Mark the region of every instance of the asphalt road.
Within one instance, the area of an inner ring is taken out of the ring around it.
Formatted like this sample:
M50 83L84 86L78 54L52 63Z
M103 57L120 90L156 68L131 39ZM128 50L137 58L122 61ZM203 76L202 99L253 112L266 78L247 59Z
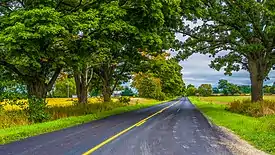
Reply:
M33 137L20 141L0 146L0 155L8 155L12 154L21 155L32 155L36 154L43 155L70 155L87 154L91 153L95 155L230 155L231 153L219 142L218 133L209 124L205 117L191 104L187 98L183 98L169 102L149 108L123 114L109 117L108 118L77 126L54 132Z

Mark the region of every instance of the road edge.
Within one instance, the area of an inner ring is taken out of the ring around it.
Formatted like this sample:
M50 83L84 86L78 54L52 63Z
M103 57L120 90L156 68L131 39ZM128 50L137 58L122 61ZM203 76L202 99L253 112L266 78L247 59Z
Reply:
M258 149L253 146L246 141L242 139L231 130L223 126L219 126L212 122L212 120L205 114L194 104L188 98L189 102L193 104L200 113L204 116L211 128L217 131L218 135L217 135L220 141L220 143L224 145L232 154L237 155L270 155L266 153L265 152Z
M112 116L117 115L128 112L144 109L163 104L176 100L178 98L174 98L172 99L163 101L155 102L157 103L140 104L137 106L130 106L126 108L124 107L119 107L111 110L98 113L91 114L80 116L75 116L69 117L47 122L34 124L30 125L20 126L11 128L3 129L0 130L0 145L8 144L29 138L53 132L55 132L68 128L73 127L94 121L106 118ZM32 128L29 127L32 126Z

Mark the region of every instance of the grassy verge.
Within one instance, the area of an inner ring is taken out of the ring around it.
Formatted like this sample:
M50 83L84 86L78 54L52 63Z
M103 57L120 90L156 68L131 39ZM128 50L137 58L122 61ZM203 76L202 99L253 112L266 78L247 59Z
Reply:
M123 113L131 111L149 107L152 106L165 102L166 101L161 101L163 102L153 102L144 104L128 105L130 106L120 107L108 111L98 112L96 113L83 116L72 117L64 118L53 121L43 123L28 125L9 128L4 129L0 129L0 144L5 144L10 142L15 141L29 137L45 133L50 132L69 127L84 123L95 120L101 119L109 116Z
M194 104L212 121L217 125L226 127L226 128L230 129L242 138L246 140L259 149L264 151L275 155L275 117L274 115L256 118L233 113L225 110L227 105L211 103L204 101L199 100L199 98L195 97L190 97L190 101Z

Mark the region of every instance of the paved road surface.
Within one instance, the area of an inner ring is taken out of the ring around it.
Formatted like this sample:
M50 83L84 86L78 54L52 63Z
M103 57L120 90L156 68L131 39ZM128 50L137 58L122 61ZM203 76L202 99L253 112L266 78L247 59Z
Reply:
M231 153L220 143L216 132L208 123L201 113L191 104L187 98L180 99L156 106L136 111L114 116L82 125L38 136L33 137L20 141L0 146L0 155L8 155L12 154L21 155L32 155L36 154L43 155L75 155L82 154L90 150L95 155L230 155ZM124 130L130 127L132 127L128 130Z

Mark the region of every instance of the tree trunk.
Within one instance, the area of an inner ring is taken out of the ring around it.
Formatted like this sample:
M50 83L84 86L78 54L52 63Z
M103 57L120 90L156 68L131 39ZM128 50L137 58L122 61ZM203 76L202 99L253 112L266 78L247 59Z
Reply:
M76 73L75 71L74 76L74 77L76 85L76 91L78 99L78 103L82 104L86 104L88 101L88 88L87 84L86 80L87 81L85 77L82 75L80 74L82 73Z
M110 102L111 101L111 97L112 93L110 83L108 77L107 79L103 79L103 93L102 91L103 94L104 102Z
M263 85L263 80L253 79L255 78L251 79L251 101L253 102L262 101L263 99L263 90L262 92L263 88L262 89Z
M263 99L263 82L265 78L265 73L264 68L261 68L261 66L257 60L255 61L250 61L249 64L249 69L251 84L251 101L253 102L262 101Z
M35 96L37 98L41 98L45 99L47 95L48 87L46 83L44 82L46 81L37 80L39 79L35 79L31 81L28 81L27 84L27 89L29 97Z

